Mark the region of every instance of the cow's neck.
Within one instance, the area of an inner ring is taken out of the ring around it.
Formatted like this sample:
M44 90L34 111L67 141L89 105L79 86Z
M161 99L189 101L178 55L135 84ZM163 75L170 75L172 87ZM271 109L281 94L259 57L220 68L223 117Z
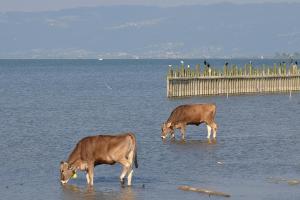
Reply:
M87 162L81 159L80 152L79 148L77 146L70 155L67 161L67 162L70 166L71 168L75 168L76 170L80 169L78 170L87 170Z
M81 160L80 156L80 152L78 151L78 147L76 147L70 155L67 161L67 162L71 167L75 167L76 169L80 167Z
M67 163L72 167L76 168L76 169L80 167L81 160L79 159L81 158L75 158L77 159L71 158L73 159L68 159Z

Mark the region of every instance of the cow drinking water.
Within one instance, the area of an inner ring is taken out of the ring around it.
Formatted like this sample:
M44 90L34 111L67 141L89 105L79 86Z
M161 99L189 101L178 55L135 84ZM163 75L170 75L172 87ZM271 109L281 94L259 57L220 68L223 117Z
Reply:
M123 169L120 178L121 183L124 184L124 178L127 174L128 185L131 185L131 181L133 173L133 161L136 168L138 167L137 158L137 148L135 135L132 133L127 133L123 134L114 136L110 135L102 135L85 137L79 141L74 149L70 155L67 161L62 161L60 165L60 180L62 184L67 183L72 176L76 175L76 170L86 171L87 184L93 186L94 166L102 164L107 164L112 165L118 163L122 165Z
M187 105L181 105L177 107L174 109L166 122L162 124L162 131L161 136L164 140L168 135L170 133L172 138L174 138L175 137L174 132L174 128L181 129L182 139L185 139L186 127L188 125L201 125L199 124L204 123L207 125L207 129L208 133L207 138L210 139L211 131L212 129L213 133L213 138L216 138L217 128L217 124L215 123L216 105L214 104L191 104Z

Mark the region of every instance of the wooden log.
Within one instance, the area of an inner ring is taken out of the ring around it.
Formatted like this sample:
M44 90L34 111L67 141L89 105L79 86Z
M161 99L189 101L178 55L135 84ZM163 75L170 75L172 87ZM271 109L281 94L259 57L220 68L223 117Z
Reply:
M225 193L216 191L202 188L197 188L189 186L179 186L178 189L181 190L187 191L198 192L206 194L210 196L213 195L218 196L229 197L232 195Z

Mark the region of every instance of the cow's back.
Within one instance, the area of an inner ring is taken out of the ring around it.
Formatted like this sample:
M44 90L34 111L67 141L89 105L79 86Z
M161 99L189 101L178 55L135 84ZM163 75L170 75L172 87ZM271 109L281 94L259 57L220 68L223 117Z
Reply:
M191 104L187 105L182 105L175 108L172 112L167 122L171 122L175 124L180 123L194 124L198 124L201 122L214 120L215 115L216 111L216 106L213 104Z
M92 160L97 164L113 164L121 157L125 155L129 152L130 145L132 145L132 137L134 137L134 135L130 133L125 133L127 134L115 135L116 136L108 135L103 135L91 136L83 138L78 144L80 147L81 159L85 161L92 161Z

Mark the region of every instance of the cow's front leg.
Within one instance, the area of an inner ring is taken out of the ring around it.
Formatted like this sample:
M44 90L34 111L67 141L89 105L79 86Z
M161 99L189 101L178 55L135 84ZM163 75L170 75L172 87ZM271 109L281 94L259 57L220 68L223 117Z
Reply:
M92 163L88 165L87 173L86 176L88 185L93 186L93 182L94 172L94 166Z
M171 129L170 133L171 137L171 139L175 138L175 134L174 129Z
M207 135L207 139L210 139L211 131L212 128L208 125L207 126L207 133L208 131Z
M87 184L90 185L90 180L89 175L87 170L86 175Z
M182 136L182 140L185 140L186 130L186 126L185 125L181 125L181 128L180 128Z

